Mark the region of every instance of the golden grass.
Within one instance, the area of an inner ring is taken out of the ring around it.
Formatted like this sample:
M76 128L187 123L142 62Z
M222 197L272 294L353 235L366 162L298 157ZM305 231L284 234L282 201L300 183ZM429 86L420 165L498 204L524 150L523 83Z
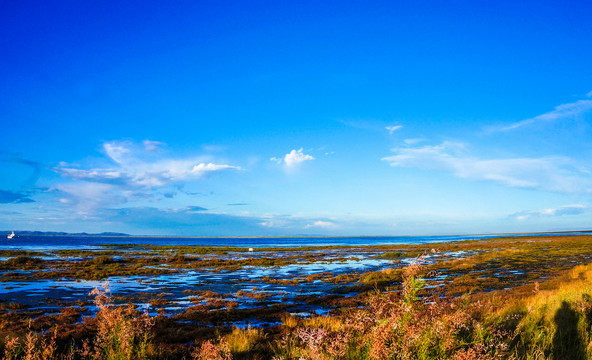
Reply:
M299 324L299 319L296 317L288 313L284 313L281 317L282 324L286 327L290 329L297 327Z
M265 335L261 329L257 328L252 328L250 327L243 329L235 327L230 334L226 335L224 339L228 346L230 350L233 354L241 354L250 352L259 342L265 339Z
M539 290L538 282L530 296L517 297L509 301L490 317L490 321L506 325L515 323L513 344L513 359L592 359L592 291L592 264L574 266L570 271L564 272L562 276L545 284L548 289Z
M389 268L378 271L373 272L369 272L363 275L362 282L366 284L377 284L389 282L395 282L401 280L402 273L402 269L397 269Z
M311 328L322 328L332 332L336 332L342 329L344 325L343 321L339 318L331 316L314 316L303 321L303 326Z

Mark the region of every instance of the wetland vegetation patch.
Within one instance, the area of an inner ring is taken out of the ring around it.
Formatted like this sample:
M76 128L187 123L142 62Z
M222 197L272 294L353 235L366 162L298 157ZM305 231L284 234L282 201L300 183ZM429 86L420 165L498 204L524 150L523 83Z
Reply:
M153 325L137 335L150 334L153 358L162 357L165 349L181 356L202 351L227 351L236 358L265 357L316 356L308 353L313 336L320 338L319 351L339 359L343 351L369 358L400 349L391 348L380 350L374 345L394 344L400 340L384 338L376 344L367 343L371 332L380 338L381 324L410 326L403 313L405 308L418 316L418 331L425 336L434 330L428 322L421 323L424 312L433 314L454 341L464 344L453 351L448 344L416 343L413 351L436 351L432 358L460 351L488 356L494 354L465 344L495 341L496 354L504 357L510 347L524 355L539 346L543 352L562 354L573 350L552 347L557 325L542 305L523 305L538 294L563 295L566 304L552 303L559 320L574 317L586 322L592 289L586 288L591 272L586 264L592 263L592 235L483 239L450 243L403 245L248 249L229 247L110 245L78 250L0 251L0 349L9 349L8 339L25 336L30 331L44 338L52 328L61 328L55 340L62 354L73 344L78 348L97 335L101 310L90 292L108 280L110 309L129 308L123 319L146 317ZM536 331L527 327L534 321L548 321L550 329L542 335L552 344L538 344ZM369 327L351 328L358 318L369 315L363 311L374 311L382 322L370 322ZM477 336L466 320L491 332L489 340ZM457 326L469 326L464 333L445 321L459 317ZM340 344L341 349L330 349L330 341ZM134 346L143 344L139 336L133 340ZM488 304L486 309L473 304Z

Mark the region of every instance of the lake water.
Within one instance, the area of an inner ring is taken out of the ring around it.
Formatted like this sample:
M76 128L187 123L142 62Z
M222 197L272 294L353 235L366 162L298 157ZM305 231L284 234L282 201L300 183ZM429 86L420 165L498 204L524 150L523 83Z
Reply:
M355 237L223 237L217 238L195 237L122 236L77 236L73 235L65 236L51 236L23 235L13 239L0 238L0 249L6 249L39 250L44 248L51 249L78 249L107 244L120 244L181 245L230 246L259 248L266 247L292 247L315 246L352 246L375 245L418 244L493 238L502 236L512 237L589 234L589 232L572 232L568 233L506 234L466 235L415 236Z

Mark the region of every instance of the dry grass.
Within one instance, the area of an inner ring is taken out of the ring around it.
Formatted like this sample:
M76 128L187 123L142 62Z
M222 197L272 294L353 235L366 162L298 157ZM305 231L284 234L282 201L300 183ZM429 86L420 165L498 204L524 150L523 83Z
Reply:
M96 327L96 334L93 339L88 339L76 348L73 344L67 350L59 352L56 344L56 340L59 330L57 325L49 336L38 334L30 330L23 338L15 337L6 340L2 359L9 360L18 359L33 360L91 359L114 360L139 360L148 359L152 352L150 338L148 331L153 324L153 320L147 315L138 313L133 307L112 306L109 294L108 283L106 283L103 290L96 289L90 294L95 295L95 304L99 310L94 320Z
M592 290L592 264L579 265L566 272L563 277L554 281L556 287L546 290L539 290L537 285L532 296L514 301L506 305L497 315L502 321L519 320L515 329L514 350L515 359L592 359Z
M336 317L328 316L315 316L310 318L303 320L303 325L306 327L318 329L321 328L332 332L336 332L344 328L344 324L342 319Z
M282 325L288 328L288 329L292 329L299 325L299 319L295 316L292 315L288 313L286 313L281 316Z
M222 341L221 343L217 345L208 340L204 342L191 353L193 360L232 360L232 355L226 343Z
M247 353L252 351L257 344L265 339L265 335L261 329L257 328L253 328L249 327L245 329L238 328L234 327L232 332L224 337L225 342L228 344L228 347L233 354L242 354Z
M387 268L379 271L369 272L365 274L362 279L362 283L373 285L378 285L387 283L391 283L400 281L402 277L402 269Z

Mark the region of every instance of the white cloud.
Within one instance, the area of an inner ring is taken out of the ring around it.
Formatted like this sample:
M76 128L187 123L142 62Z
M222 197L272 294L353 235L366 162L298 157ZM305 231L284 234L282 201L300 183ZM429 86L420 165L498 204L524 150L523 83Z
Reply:
M117 191L117 189L114 185L102 183L90 182L76 182L59 184L55 188L60 197L59 202L64 205L68 205L68 209L79 215L89 215L96 208L107 206L112 206L127 202L128 198L122 193Z
M211 144L209 145L204 145L201 147L205 150L204 151L212 153L225 151L227 148L226 146L220 145L215 145Z
M275 162L279 164L284 162L287 168L293 168L305 161L311 161L315 159L313 156L309 155L303 153L303 149L301 148L298 150L293 150L289 153L285 155L283 159L272 157L270 160Z
M124 164L130 161L130 157L129 156L131 151L131 147L129 142L108 142L103 144L103 149L106 154L110 159L119 164Z
M153 151L158 150L161 146L165 145L164 143L157 141L145 140L142 142L146 151Z
M274 157L270 158L270 161L276 162L277 164L281 164L283 160L280 158L279 158Z
M464 143L444 142L441 145L393 149L395 155L382 158L392 166L426 169L452 173L457 177L476 180L487 180L513 187L534 188L543 190L568 193L592 193L592 179L589 174L581 170L570 159L561 157L523 158L489 159L481 159L468 155Z
M150 188L164 186L170 183L200 178L208 173L223 170L232 169L239 170L240 167L223 164L217 164L205 161L199 157L181 159L171 158L153 158L151 153L158 142L150 141L144 143L145 148L141 148L130 142L108 142L103 144L103 150L110 160L116 163L115 167L106 168L82 169L74 168L62 163L54 170L64 176L72 179L130 187Z
M103 152L112 163L110 166L100 166L92 168L83 168L66 164L62 162L53 170L72 181L56 185L55 190L59 192L62 204L66 204L65 199L70 203L75 204L80 211L87 211L106 206L111 206L136 201L155 201L163 197L171 198L185 182L198 179L210 173L226 170L240 170L240 167L223 164L217 164L204 157L175 158L163 156L160 151L155 151L162 143L151 141L145 141L141 144L129 142L114 142L103 143Z
M317 220L319 221L316 221L311 224L307 224L304 229L315 228L330 229L334 229L338 227L338 225L332 222Z
M263 221L258 224L264 227L271 228L283 227L285 225L282 223L278 223L271 221Z
M554 110L537 116L531 120L538 121L551 121L558 120L566 118L573 118L581 115L592 109L592 100L579 100L579 101L572 103L563 104L556 106Z
M119 182L122 183L126 182L125 174L121 172L114 169L100 169L84 170L73 168L63 167L58 168L53 169L65 177L77 180L91 181L105 183L115 183ZM61 166L67 166L67 164L61 164Z
M413 145L420 142L425 141L425 139L421 138L409 138L404 140L404 143L408 145Z
M509 125L498 127L492 127L488 129L493 132L501 132L513 130L528 125L540 122L549 122L566 119L571 119L579 117L583 115L592 109L592 100L579 100L575 102L563 104L556 106L552 111L527 119ZM588 94L589 96L592 92Z
M240 169L239 167L227 165L219 165L211 163L201 163L199 164L194 166L191 170L192 174L200 176L206 173L206 172L222 170L227 169Z
M305 161L309 161L314 160L314 157L303 153L303 149L302 148L297 151L293 150L289 153L285 155L284 160L286 166L291 167L295 166Z
M391 134L396 131L402 128L404 126L402 125L391 125L393 126L388 126L384 127L389 131L389 134Z
M553 217L560 216L579 215L585 213L590 209L585 205L577 204L575 205L569 205L563 206L556 208L551 208L535 210L520 212L512 215L511 217L520 220L524 220L535 217Z
M343 229L341 225L338 221L332 221L331 219L323 218L309 214L305 215L304 214L298 215L272 214L265 214L260 217L261 220L258 224L263 227L268 228L273 228L279 230L290 232L299 233L304 230L313 230L317 232L324 232L320 230L330 231Z

